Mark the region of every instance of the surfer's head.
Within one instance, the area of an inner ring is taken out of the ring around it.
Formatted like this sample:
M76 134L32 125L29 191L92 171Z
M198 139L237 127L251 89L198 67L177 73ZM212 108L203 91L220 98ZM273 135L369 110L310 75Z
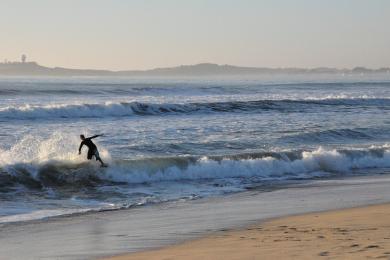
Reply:
M85 139L85 136L84 135L80 135L80 139L83 140Z

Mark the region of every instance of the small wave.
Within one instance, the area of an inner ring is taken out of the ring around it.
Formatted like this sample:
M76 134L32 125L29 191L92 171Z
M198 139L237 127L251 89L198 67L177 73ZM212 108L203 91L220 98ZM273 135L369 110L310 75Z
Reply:
M10 106L0 109L0 119L39 119L62 118L93 118L116 117L156 115L171 114L215 113L224 112L254 112L271 110L280 111L291 112L304 109L310 109L319 106L371 106L390 107L390 99L369 98L365 99L362 98L352 99L339 98L341 99L286 100L268 100L246 101L212 102L206 103L166 104L160 104L133 102L123 102L117 103L109 102L102 104L76 104L50 105L42 106L38 105Z
M385 129L371 129L367 128L353 129L344 128L342 129L334 129L321 131L317 131L297 134L281 137L279 141L283 143L287 141L288 142L294 142L317 143L326 143L328 144L333 142L349 140L355 141L358 140L369 140L382 137L387 134L388 131L385 131Z

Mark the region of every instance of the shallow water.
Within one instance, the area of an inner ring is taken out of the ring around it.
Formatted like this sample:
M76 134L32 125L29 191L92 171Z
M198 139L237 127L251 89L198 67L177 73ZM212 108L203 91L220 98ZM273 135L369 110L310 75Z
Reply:
M278 182L353 175L374 168L387 169L390 165L390 119L390 75L362 76L295 76L289 75L258 78L160 79L97 78L0 78L0 222L18 221L92 210L124 208L167 201L188 200L242 191L257 185ZM86 162L86 149L80 157L77 153L80 134L91 135L104 133L104 137L95 139L102 157L111 167L101 169L95 161Z

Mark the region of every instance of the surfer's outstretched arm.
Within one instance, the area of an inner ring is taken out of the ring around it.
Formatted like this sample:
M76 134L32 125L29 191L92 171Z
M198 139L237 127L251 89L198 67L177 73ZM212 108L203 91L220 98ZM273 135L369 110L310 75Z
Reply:
M81 149L84 144L83 140L80 144L79 149L79 154L81 154Z
M94 139L94 138L102 136L101 134L99 135L95 135L91 137L87 138L90 139Z

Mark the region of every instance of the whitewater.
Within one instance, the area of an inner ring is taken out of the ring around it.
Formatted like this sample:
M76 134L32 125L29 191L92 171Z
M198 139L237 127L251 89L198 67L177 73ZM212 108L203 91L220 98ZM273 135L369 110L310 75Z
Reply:
M261 187L272 188L289 183L302 183L315 179L334 179L385 174L390 170L390 75L360 76L335 75L301 76L288 75L258 78L192 78L188 79L96 78L0 78L0 223L23 221L84 212L121 209L175 201L185 201L240 192ZM86 150L78 156L79 134L92 135L104 133L104 137L95 139L102 159L109 164L109 168L100 168L98 162L86 160Z

